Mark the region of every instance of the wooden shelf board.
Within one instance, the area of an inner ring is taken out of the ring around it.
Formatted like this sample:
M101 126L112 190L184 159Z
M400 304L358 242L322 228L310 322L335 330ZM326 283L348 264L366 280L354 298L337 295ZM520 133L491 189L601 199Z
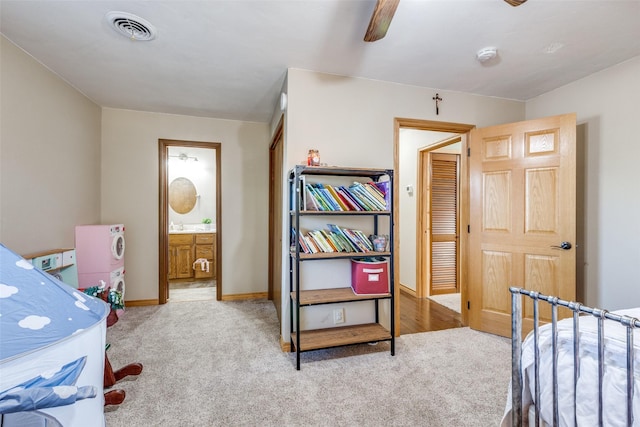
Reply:
M321 329L300 331L300 345L299 350L303 352L313 350L336 347L346 345L375 342L389 340L392 338L390 332L381 325L376 323L366 324ZM298 348L298 344L296 340L296 333L294 331L291 336L292 344Z
M348 168L332 166L328 166L324 167L320 166L311 166L297 165L296 170L299 174L312 175L324 175L343 176L366 177L378 177L386 175L392 175L394 170L390 169L359 168Z
M350 286L345 288L320 289L303 291L300 292L300 305L311 305L344 302L367 300L391 298L391 293L381 294L355 294ZM291 292L291 298L295 301L297 297L296 291Z
M383 252L377 252L372 251L368 252L322 252L311 254L300 253L300 261L307 260L326 259L337 258L346 258L381 257L387 257L391 255L391 252L387 251ZM291 256L295 258L296 255L294 251L290 252Z

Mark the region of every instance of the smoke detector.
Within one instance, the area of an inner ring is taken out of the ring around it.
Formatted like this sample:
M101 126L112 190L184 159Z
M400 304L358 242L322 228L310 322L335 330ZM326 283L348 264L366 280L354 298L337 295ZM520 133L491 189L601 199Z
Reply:
M484 48L479 50L476 55L476 59L481 63L484 63L493 59L497 56L497 48L493 47L486 47Z
M112 11L106 14L107 20L113 29L120 34L134 41L148 41L153 40L156 36L156 29L147 21L135 15L126 12Z
M564 44L560 42L552 42L543 49L543 52L548 54L552 54L556 52L564 47Z

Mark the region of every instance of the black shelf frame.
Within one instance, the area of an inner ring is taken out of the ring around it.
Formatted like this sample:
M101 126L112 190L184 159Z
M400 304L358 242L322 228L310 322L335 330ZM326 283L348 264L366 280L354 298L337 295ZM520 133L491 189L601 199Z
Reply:
M306 304L300 304L300 262L336 259L350 259L374 256L379 257L388 257L389 289L389 295L373 295L369 298L347 299L342 302L374 301L375 313L375 324L379 323L379 300L390 300L390 337L384 338L377 341L390 340L390 355L395 356L395 272L393 251L394 247L394 220L393 209L394 169L323 167L297 165L290 171L288 179L289 185L289 230L295 229L297 237L289 244L294 246L289 252L290 328L291 341L289 350L296 353L296 369L300 370L300 353L319 349L301 350L300 308L314 305L333 304L341 301L321 302ZM351 253L341 252L317 254L301 254L298 238L300 227L300 216L365 216L373 218L373 234L378 234L378 223L379 217L389 217L389 252L355 252ZM376 182L384 177L388 177L390 184L389 209L384 211L317 211L301 210L303 196L300 191L300 179L301 175L354 177L368 178ZM331 348L352 344L339 344L341 345L322 347ZM291 197L292 192L296 193L295 198ZM295 291L296 299L291 295Z

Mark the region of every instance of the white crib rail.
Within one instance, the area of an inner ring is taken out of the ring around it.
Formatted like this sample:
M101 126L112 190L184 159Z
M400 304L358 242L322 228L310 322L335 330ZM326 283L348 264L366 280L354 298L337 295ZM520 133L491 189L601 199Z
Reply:
M577 426L575 397L577 396L576 384L580 375L579 343L579 317L581 313L590 314L598 319L598 414L599 426L603 426L603 387L604 365L604 320L611 320L617 322L626 327L626 347L627 381L626 388L627 426L633 426L633 410L632 405L634 389L634 355L633 328L640 327L640 320L627 316L618 315L601 309L587 307L577 302L571 302L536 292L514 287L509 287L512 294L512 427L523 425L522 388L523 383L521 354L522 348L522 296L527 296L533 300L533 318L534 362L535 426L540 427L540 358L538 341L539 329L539 302L543 301L551 304L552 314L551 328L552 332L553 426L559 426L558 398L557 327L557 312L558 306L566 307L573 311L574 401L574 425Z

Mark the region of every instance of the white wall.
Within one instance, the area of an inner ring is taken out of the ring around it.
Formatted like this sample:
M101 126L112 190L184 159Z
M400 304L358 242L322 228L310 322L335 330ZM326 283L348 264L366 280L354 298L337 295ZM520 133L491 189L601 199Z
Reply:
M11 250L20 254L59 248L73 248L75 244L75 224L96 223L100 217L100 147L101 111L99 107L0 35L0 106L1 115L0 140L0 241Z
M317 148L320 152L322 162L331 165L361 167L394 168L393 140L394 136L394 118L409 118L471 124L486 126L524 119L524 103L515 101L438 90L443 100L440 106L440 115L436 116L432 98L436 90L379 81L332 75L291 68L288 73L288 98L285 165L289 169L305 157L309 148ZM289 302L288 291L288 277L284 278L282 295L283 313L288 313ZM327 283L344 283L344 277L329 275L326 268L321 279ZM289 324L284 321L282 335L285 340L289 337ZM396 171L396 178L402 182L402 171ZM331 305L323 308L328 316ZM289 259L286 250L283 254L283 260ZM319 319L323 317L317 313L313 313ZM405 255L415 257L414 253ZM283 271L287 271L285 263ZM347 318L352 316L347 312Z
M196 202L192 210L186 213L178 213L170 207L168 211L170 223L179 224L190 224L200 226L204 218L212 219L212 226L215 226L216 204L216 152L212 149L193 147L168 146L169 160L167 176L169 185L177 178L187 178L193 183L196 190ZM185 160L178 158L182 153L189 157ZM192 157L198 158L196 162Z
M450 133L425 131L414 129L400 129L399 141L399 168L401 172L401 179L399 183L399 192L398 197L401 215L399 220L400 250L403 255L399 261L400 275L400 283L413 291L417 291L417 260L416 256L418 209L417 201L418 195L418 172L419 150L434 144L454 135ZM406 186L411 186L413 190L411 195L407 190Z
M291 167L305 157L309 148L319 148L322 162L330 165L393 168L393 121L396 117L461 123L486 126L524 119L524 102L437 90L443 100L440 105L440 115L436 115L433 99L436 89L418 87L380 81L333 75L290 68L288 76L288 99L287 134L289 146L287 150L287 166Z
M154 300L158 298L158 154L158 138L222 142L222 225L223 295L267 292L268 176L269 124L254 123L107 109L103 110L3 37L0 37L1 70L0 185L0 242L19 254L57 248L74 247L74 228L76 224L125 223L127 236L126 261L127 296L129 300Z
M579 154L586 167L582 186L577 189L584 196L584 241L578 243L584 245L584 265L579 267L584 278L584 303L610 309L616 309L640 306L640 223L639 219L640 201L636 171L640 150L636 127L640 120L640 57L600 72L526 102L526 118L530 119L570 112L577 112L578 134L584 136L584 143Z
M125 223L127 247L125 263L128 300L152 300L158 298L158 254L159 200L158 139L221 142L222 230L223 295L266 292L268 280L268 158L269 128L267 124L112 109L104 108L103 112L102 139L102 223Z

